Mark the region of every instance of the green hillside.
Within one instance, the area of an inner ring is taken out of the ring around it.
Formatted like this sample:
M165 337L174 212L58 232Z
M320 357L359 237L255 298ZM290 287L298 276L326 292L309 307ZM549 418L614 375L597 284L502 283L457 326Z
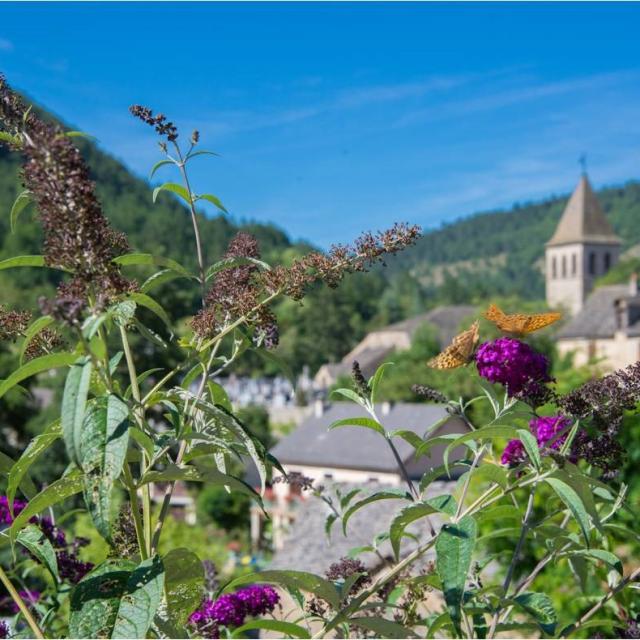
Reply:
M455 300L473 298L483 300L492 295L516 295L528 299L544 298L544 281L541 269L545 243L551 236L568 198L567 194L540 202L514 206L511 210L480 213L451 223L425 235L416 246L403 254L391 268L411 271L433 296ZM631 181L622 186L602 189L598 194L603 210L609 217L616 231L624 241L623 250L640 242L640 182Z

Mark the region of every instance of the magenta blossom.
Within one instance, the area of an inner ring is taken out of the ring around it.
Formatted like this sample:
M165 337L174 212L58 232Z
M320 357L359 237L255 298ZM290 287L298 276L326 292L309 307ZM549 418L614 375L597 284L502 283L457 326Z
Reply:
M539 450L547 447L554 450L560 449L567 437L566 433L556 439L556 435L565 429L571 424L571 420L565 416L557 415L556 416L538 417L533 418L529 423L529 429L536 439ZM503 452L501 459L502 464L510 466L515 466L526 460L526 455L524 447L522 443L519 439L514 439L509 441Z
M516 396L539 395L542 384L551 381L549 374L549 362L547 358L525 343L509 337L504 337L481 344L477 350L476 359L477 368L480 375L491 383L499 383L505 386L508 395L512 397Z

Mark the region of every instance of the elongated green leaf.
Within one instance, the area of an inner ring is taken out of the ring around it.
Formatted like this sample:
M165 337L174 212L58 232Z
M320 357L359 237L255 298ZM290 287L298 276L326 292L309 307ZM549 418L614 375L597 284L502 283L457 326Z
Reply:
M415 633L410 629L393 621L378 617L356 617L349 620L350 624L367 629L374 632L376 637L385 638L397 638L401 639L408 638L417 637Z
M300 590L312 593L323 599L337 609L340 603L340 595L332 583L313 574L299 571L283 570L268 570L238 577L227 584L224 589L225 592L233 591L236 587L247 584L267 583L280 585L291 590Z
M130 253L115 258L113 262L122 266L140 265L155 266L163 267L174 271L186 277L194 277L188 270L179 263L171 258L160 256L156 256L146 253Z
M413 503L404 508L396 515L391 524L390 529L390 540L396 559L399 558L401 541L406 528L413 522L428 515L439 512L451 515L455 514L457 506L455 499L449 495L442 495L420 502Z
M362 417L354 417L335 421L327 428L330 430L340 427L349 426L357 426L369 428L385 436L386 434L384 427L376 421L370 418Z
M473 550L477 535L477 526L475 520L467 515L455 524L447 524L443 526L436 541L437 570L443 585L443 593L451 619L458 634L461 635L461 616L462 598L471 563Z
M467 433L459 437L446 447L444 454L444 460L445 466L447 466L450 452L458 446L470 441L491 440L499 438L518 438L518 432L515 427L503 425L498 425L494 426L490 426Z
M61 407L61 425L68 456L75 464L79 464L80 457L79 453L80 441L92 371L92 362L90 356L83 356L73 363L66 379Z
M11 232L14 233L20 213L32 202L31 197L31 191L25 190L20 193L15 200L10 213L10 224Z
M176 279L184 278L188 277L171 269L164 269L150 276L142 285L139 290L143 293L147 293L153 289L161 285Z
M394 364L390 362L385 362L378 367L374 375L369 381L368 385L370 389L370 393L371 403L375 404L378 396L378 392L380 383L385 372L386 368Z
M50 316L46 315L37 319L29 326L25 332L25 336L20 351L20 364L24 364L25 353L27 348L37 334L41 332L45 328L54 322L54 319Z
M598 560L607 564L615 570L621 575L623 575L623 567L619 558L614 554L608 551L599 549L579 549L581 550L571 551L568 556L573 557L578 556L594 560Z
M15 461L4 453L0 451L0 474L7 476L9 475L15 463ZM25 496L31 498L37 494L37 489L29 477L25 475L20 486L20 487ZM10 507L12 510L13 501L10 501Z
M201 194L196 197L196 200L204 200L209 202L213 204L217 208L223 212L228 213L227 209L224 206L218 197L212 194Z
M523 429L519 429L518 434L519 438L522 443L529 458L537 470L539 470L542 464L537 442L535 437L531 433L530 431Z
M206 155L220 157L220 154L217 153L212 151L206 150L199 150L195 151L190 152L187 157L189 159L199 156Z
M16 541L24 547L51 573L55 580L60 581L56 554L51 543L44 534L40 528L34 525L29 525L17 534Z
M80 435L79 450L79 464L85 474L83 478L85 501L97 529L104 538L111 539L111 500L113 485L121 473L126 457L129 438L129 408L117 395L110 394L109 396L100 398L91 404L84 418Z
M82 579L71 592L70 603L69 633L71 638L111 638L116 620L121 599L126 593L129 580L136 565L132 562L125 560L107 560Z
M62 435L60 422L56 421L47 427L43 432L32 439L25 450L17 461L13 465L8 475L7 488L7 498L9 505L12 505L18 488L22 483L29 469L42 453L47 450L50 445Z
M525 592L512 599L514 603L532 616L546 634L554 634L557 621L557 615L552 602L548 595L534 592Z
M189 193L185 187L176 183L167 182L160 186L155 188L153 192L152 199L155 204L158 194L163 191L168 191L173 193L177 195L187 204L191 204L191 199Z
M568 461L563 468L555 471L552 477L560 479L572 488L577 493L592 521L601 533L603 530L599 515L594 498L594 491L592 488L592 482L580 471ZM599 485L593 485L595 488Z
M24 256L18 256L0 261L0 270L21 267L46 267L45 263L44 256L40 255L26 255Z
M139 484L142 485L152 482L159 482L176 481L181 480L195 482L204 482L208 484L228 486L235 490L246 494L254 498L260 499L259 494L249 485L238 478L220 472L212 469L204 471L199 471L196 467L188 466L168 465L163 471L149 471L144 475Z
M127 295L129 298L138 304L148 309L160 318L170 331L171 329L171 321L162 306L149 296L143 293L134 292Z
M346 536L347 524L350 518L358 511L365 506L374 502L387 499L410 499L409 495L405 490L399 489L388 489L388 490L376 492L356 502L343 514L342 519L343 532Z
M392 438L398 437L404 440L409 444L417 451L424 442L423 438L413 431L409 430L395 430L388 432L388 436Z
M417 459L422 456L428 455L430 450L434 447L441 444L448 444L460 437L462 434L454 433L456 434L446 434L429 438L423 442L417 450L415 455ZM448 475L448 466L443 465L446 474Z
M172 550L164 556L163 561L165 572L165 579L164 586L168 610L171 620L185 626L190 615L201 603L204 591L204 569L200 558L193 552L185 548L179 548Z
M365 401L362 397L352 390L344 388L340 388L335 390L331 392L331 397L336 395L340 395L357 404L364 407L366 406Z
M277 633L279 637L289 637L307 639L312 637L308 630L296 624L279 620L263 619L249 622L234 630L231 637L234 638L242 638L246 632L250 631L263 629L269 631L273 631Z
M473 472L473 479L474 483L481 481L488 481L496 484L505 490L508 484L508 474L506 469L502 466L486 462L476 468Z
M83 486L81 474L76 470L55 481L31 499L25 508L16 517L10 529L10 536L13 542L16 538L18 533L29 521L33 516L81 491Z
M163 166L168 165L175 165L175 161L167 159L162 159L155 163L152 168L149 175L149 180L151 180L158 169L159 169Z
M19 136L15 136L4 131L0 131L0 140L8 143L16 147L22 147L21 141Z
M159 556L155 556L144 561L131 573L126 586L126 592L120 601L111 638L146 638L150 627L162 598L165 577L163 563Z
M578 523L585 539L586 546L589 547L589 517L582 501L576 492L567 483L557 478L549 477L544 480L555 492L562 501L569 509Z
M94 136L85 132L76 130L71 130L63 133L64 137L69 137L71 138L78 137L93 141L97 141L97 138Z
M76 360L77 356L73 354L65 353L58 353L42 356L34 359L21 366L8 377L0 383L0 398L10 390L24 380L32 376L42 372L57 368L71 365Z

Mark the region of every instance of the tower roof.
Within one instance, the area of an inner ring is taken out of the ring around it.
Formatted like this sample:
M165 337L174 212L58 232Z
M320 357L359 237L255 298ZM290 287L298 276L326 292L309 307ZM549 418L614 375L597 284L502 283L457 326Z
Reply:
M546 246L552 246L573 243L593 242L597 243L620 244L620 239L616 235L601 208L598 200L592 189L587 176L583 174L562 215L555 232Z

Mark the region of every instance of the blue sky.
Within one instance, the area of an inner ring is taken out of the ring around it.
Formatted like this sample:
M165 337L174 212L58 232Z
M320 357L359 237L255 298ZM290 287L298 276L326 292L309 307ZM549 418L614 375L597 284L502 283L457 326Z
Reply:
M97 136L102 146L142 176L159 156L152 133L126 113L130 103L141 103L168 114L185 134L198 127L205 146L223 154L219 159L200 161L193 169L196 190L217 193L237 220L273 221L293 234L324 246L349 239L362 230L384 228L399 219L430 227L466 214L570 191L579 177L578 156L586 151L590 174L596 187L637 178L640 153L640 63L637 39L640 5L607 3L530 4L296 3L189 4L183 3L54 4L0 3L0 67L12 84L80 128Z

